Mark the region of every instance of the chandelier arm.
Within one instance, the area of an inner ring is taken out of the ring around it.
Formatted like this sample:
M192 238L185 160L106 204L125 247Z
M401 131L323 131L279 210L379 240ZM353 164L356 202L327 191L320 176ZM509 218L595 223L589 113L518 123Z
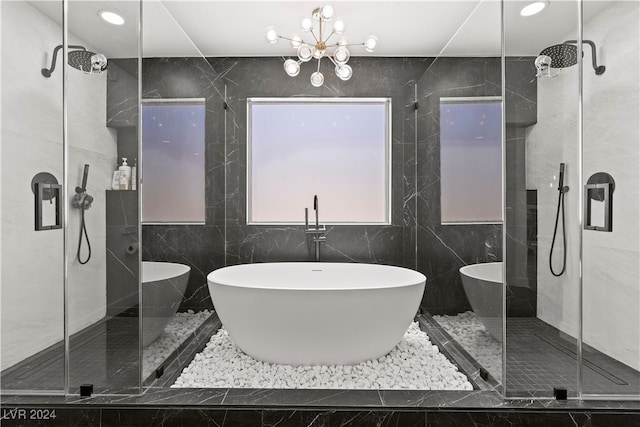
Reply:
M289 59L293 59L300 65L304 62L303 61L299 59L294 59L296 57L289 58L284 56L281 56L281 58L284 62L285 61Z
M331 55L326 55L327 59L328 57L332 63L336 66L338 66L337 62L334 59Z
M324 42L326 45L327 43L333 35L336 35L335 31L332 31L329 35Z
M284 39L290 41L295 41L291 38L290 38L278 35L278 36L280 39Z
M316 36L313 30L313 29L309 31L315 40L317 44L318 40L319 41L318 37Z
M318 58L318 61L317 72L320 72L320 63L322 58Z
M336 44L328 45L327 44L327 48L332 47L337 47L342 46L346 47L351 46L363 46L366 44L363 42L361 43L356 43L341 45Z

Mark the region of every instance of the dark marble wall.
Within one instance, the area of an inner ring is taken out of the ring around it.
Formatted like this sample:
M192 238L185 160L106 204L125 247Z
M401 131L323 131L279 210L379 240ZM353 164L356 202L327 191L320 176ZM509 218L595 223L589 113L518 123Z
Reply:
M115 316L137 305L139 301L138 285L139 281L138 262L138 230L137 191L106 190L106 246L107 258L106 262L107 286L107 315Z
M406 266L424 272L428 280L422 307L434 314L453 314L469 309L458 274L461 265L502 259L502 227L498 225L440 226L439 147L439 96L493 96L501 94L499 58L378 58L353 58L354 78L346 82L337 79L329 69L325 69L326 82L320 89L310 86L305 67L297 78L289 78L282 69L282 58L157 58L143 60L143 98L206 98L206 207L206 225L143 225L143 259L186 263L193 268L182 309L212 308L205 276L216 268L239 263L312 260L313 247L302 226L246 226L246 101L248 97L318 96L387 97L392 98L392 224L388 226L330 226L322 250L322 261L381 263ZM506 248L522 255L512 257L524 272L519 277L527 281L526 254L527 237L524 183L524 127L535 121L535 83L531 85L531 58L508 58L507 63L507 156L510 160L507 170L507 227L514 226Z
M139 241L138 230L139 217L136 191L106 190L106 234L107 316L116 316L138 305L139 298L138 285L139 279L138 256L138 245ZM107 79L107 110L106 125L117 132L118 152L118 162L123 157L128 158L131 166L138 157L137 129L138 119L138 59L110 59Z
M536 198L528 197L526 186L526 128L537 123L537 81L534 77L536 72L534 64L535 57L515 57L506 59L505 82L506 135L505 168L506 177L505 200L506 269L506 291L507 313L508 317L537 316L537 297L536 256L531 254L531 248L537 246L536 225Z
M333 73L328 62L324 61L325 85L315 89L307 79L313 68L303 66L300 76L291 79L283 72L281 58L225 58L211 60L212 65L224 78L227 83L227 199L227 264L260 262L312 260L314 255L312 244L305 235L302 226L246 226L246 135L247 97L391 97L392 103L392 226L354 226L338 225L328 227L327 240L321 247L321 260L340 262L364 262L397 265L404 265L412 259L411 228L405 232L405 227L411 227L412 216L406 213L405 200L413 181L405 176L408 171L413 176L412 164L414 157L415 134L411 122L414 118L413 104L415 81L424 71L431 59L385 58L353 58L350 63L354 70L354 78L346 82L339 80ZM300 206L301 220L304 214L304 206ZM320 159L328 163L332 159ZM411 254L406 254L404 250L411 250Z
M143 260L174 262L185 264L191 267L190 277L180 310L212 308L206 278L208 273L224 265L225 238L224 234L225 206L224 185L225 173L224 108L224 83L221 77L206 60L199 58L152 58L143 60L142 83L142 99L159 98L205 98L206 113L205 120L205 225L142 225L142 254Z
M499 261L503 259L502 236L502 225L477 224L465 225L440 225L440 153L439 108L442 97L501 96L501 67L500 58L438 58L418 81L417 160L417 269L427 276L427 283L422 303L422 307L432 314L456 314L470 309L462 285L458 270L461 266L478 263ZM521 128L535 121L536 104L535 83L531 84L531 74L524 73L534 63L527 58L508 58L506 62L507 75L513 77L507 80L505 105L507 121L506 171L507 191L507 213L506 222L508 230L507 249L515 248L522 242L526 243L526 208L524 156L524 134ZM519 256L514 252L508 259L516 265L526 262L526 250ZM509 235L512 224L519 227L512 230L516 233Z
M206 176L207 212L205 225L143 225L143 259L186 263L193 268L182 309L212 308L205 277L209 272L226 265L255 262L313 260L313 249L301 226L246 226L245 196L246 156L246 97L304 96L391 97L393 138L392 145L392 226L328 226L327 241L321 248L323 261L364 262L398 265L415 262L414 214L406 212L406 195L415 190L415 180L405 175L414 173L415 140L414 111L415 82L430 63L430 59L382 58L355 58L350 62L357 77L345 83L331 75L331 70L325 70L326 79L324 87L314 88L303 74L295 78L288 77L282 69L282 60L278 58L231 58L203 60L196 58L173 58L169 59L144 59L143 64L143 98L159 97L168 98L205 97L207 109L206 126L207 172ZM224 97L226 83L226 104Z

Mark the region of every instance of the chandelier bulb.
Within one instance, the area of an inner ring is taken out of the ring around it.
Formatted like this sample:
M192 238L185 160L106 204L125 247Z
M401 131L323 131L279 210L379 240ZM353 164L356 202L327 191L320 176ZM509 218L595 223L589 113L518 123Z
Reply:
M345 46L349 43L348 42L345 38L341 37L337 42L337 45L340 46Z
M367 37L364 43L364 47L367 52L373 52L375 49L377 45L377 37L373 35L369 35L371 36Z
M313 56L313 48L310 46L306 44L302 44L297 50L297 54L299 58L302 62L308 62Z
M337 20L334 22L333 29L334 33L338 35L340 35L343 33L344 33L346 26L343 20Z
M319 87L323 85L324 81L324 77L322 73L318 71L315 71L311 76L310 80L311 84L315 87Z
M265 35L265 39L266 39L268 43L273 44L277 42L279 38L279 36L275 28L276 27L268 27L266 30Z
M332 6L328 5L326 5L322 8L321 12L321 16L324 21L326 21L330 20L333 16L334 11Z
M298 75L300 71L300 66L298 62L292 59L287 59L284 63L284 69L285 71L289 76L294 77Z
M334 58L337 63L342 64L346 64L350 58L350 53L346 46L339 46L336 50L334 54Z
M313 23L312 19L308 17L304 17L301 22L301 29L306 32L313 30Z
M348 65L345 64L343 65L338 64L335 68L335 73L341 80L345 81L349 80L352 76L353 72L352 68Z
M291 38L290 44L292 48L297 49L301 46L303 42L301 37L300 36L296 34L297 35L293 35Z

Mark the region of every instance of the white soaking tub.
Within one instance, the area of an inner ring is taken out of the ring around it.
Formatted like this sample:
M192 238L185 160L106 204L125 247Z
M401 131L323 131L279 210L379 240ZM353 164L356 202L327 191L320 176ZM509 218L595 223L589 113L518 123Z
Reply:
M344 263L300 263L263 263L232 266L215 270L208 275L208 285L215 309L229 335L238 347L251 357L265 362L295 365L312 365L353 364L383 356L399 342L416 314L422 297L426 280L425 276L415 271L399 267L370 264Z
M176 313L184 297L190 272L190 266L176 263L142 261L142 277L143 307L142 311L143 319L143 347L149 345L161 335L166 326Z
M492 262L490 263L484 263L468 265L460 268L459 271L463 285L464 290L474 313L483 324L488 332L498 341L502 342L503 306L503 274L502 270L503 266L503 262Z

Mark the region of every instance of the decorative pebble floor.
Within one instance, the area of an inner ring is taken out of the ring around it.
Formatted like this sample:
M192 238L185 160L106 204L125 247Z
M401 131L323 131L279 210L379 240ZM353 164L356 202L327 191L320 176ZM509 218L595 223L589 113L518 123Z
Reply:
M191 334L214 312L208 310L204 310L196 313L192 309L186 312L180 312L176 313L163 332L156 340L143 349L143 378L146 378L172 354L186 339Z
M432 316L457 342L466 351L496 379L500 382L501 378L502 366L501 367L502 353L501 344L487 332L480 320L470 311L453 316L444 315L440 316L436 315Z
M299 389L303 388L338 389L401 389L424 390L473 390L472 386L465 375L432 345L427 335L419 329L417 322L413 322L398 345L386 356L353 365L327 365L298 366L273 364L258 361L245 354L235 345L223 327L215 334L202 352L197 354L191 364L185 368L172 387L217 388L282 388Z

